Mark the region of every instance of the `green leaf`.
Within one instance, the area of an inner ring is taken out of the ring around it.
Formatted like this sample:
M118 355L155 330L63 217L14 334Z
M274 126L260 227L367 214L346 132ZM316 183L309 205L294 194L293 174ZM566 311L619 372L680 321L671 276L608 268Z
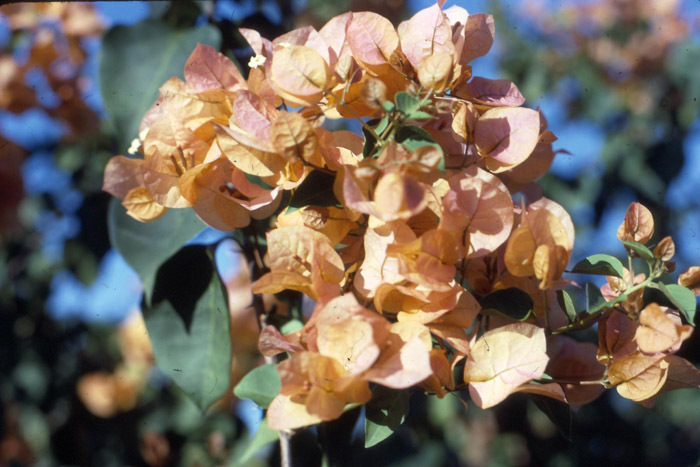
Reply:
M234 394L241 399L249 399L256 403L260 407L267 408L274 398L279 394L281 387L281 383L276 364L271 363L260 366L247 373L234 389Z
M651 250L650 250L645 246L640 243L632 241L624 241L623 243L627 249L631 250L648 263L654 263L655 258Z
M363 147L363 154L364 158L368 158L372 156L372 152L376 146L377 142L376 138L369 132L368 132L363 125L362 131L365 138L365 143ZM374 132L379 135L387 128L389 121L388 115L384 115L381 119L374 119L367 122L367 125L373 128Z
M269 444L278 440L279 438L279 431L269 428L266 417L262 421L255 435L249 442L239 459L235 459L235 465L247 465L252 458L260 449Z
M425 130L419 127L412 125L403 125L397 132L395 138L397 142L402 144L411 150L415 150L425 145L432 145L441 149L432 136Z
M299 331L303 328L304 324L301 320L297 319L292 319L284 323L280 328L280 332L284 335L293 333Z
M387 388L383 386L377 385L372 390L372 399L365 405L365 446L366 448L376 445L391 435L404 421L409 409L409 394L407 390L395 390Z
M120 253L125 260L138 274L143 284L146 303L150 304L156 273L161 264L178 251L189 240L202 230L205 226L196 215L192 209L170 209L159 219L145 223L139 222L127 215L125 210L117 199L111 199L108 211L108 228L111 245Z
M333 191L333 186L335 178L334 176L314 169L306 178L293 193L289 202L289 207L287 212L292 212L302 207L309 206L325 207L338 205L339 203Z
M533 299L526 292L514 287L507 288L495 291L485 296L479 300L483 314L492 314L520 321L527 319L530 315L534 307Z
M402 113L407 116L411 115L420 108L420 100L416 97L411 95L404 91L396 93L395 98L396 108Z
M559 290L556 292L557 300L560 306L564 311L570 323L577 320L577 315L573 301L569 294L563 290Z
M585 286L587 310L588 314L594 313L600 310L605 307L607 303L605 299L602 295L599 289L594 283L588 282Z
M669 301L671 306L679 310L689 324L695 326L695 316L697 304L695 295L686 287L676 284L650 283L648 287L660 290Z
M157 363L172 379L177 386L196 403L201 410L205 410L225 393L230 385L231 349L228 304L225 289L216 271L213 259L204 246L196 245L183 248L159 269L153 298L153 306L144 310L144 318Z
M264 189L268 190L272 190L274 187L271 186L266 183L261 177L254 175L246 173L244 175L248 181Z
M425 130L419 127L412 125L405 125L398 129L395 137L396 141L402 144L410 151L414 151L423 146L430 145L438 149L443 156L438 165L438 170L444 172L445 168L444 163L444 153L440 145L438 145L430 134Z
M530 394L529 396L537 408L539 408L556 427L562 436L570 442L572 439L572 425L573 419L571 409L569 405L560 401L544 396L536 394Z
M151 18L131 26L117 26L111 29L104 35L98 59L99 67L99 80L105 109L109 120L115 128L119 142L125 150L133 139L137 137L140 123L145 113L158 97L158 90L167 80L174 76L183 76L184 66L189 56L199 42L219 49L221 38L218 29L209 25L197 28L175 29L161 21Z
M612 256L603 254L597 254L588 257L576 264L571 271L573 273L602 275L608 275L622 278L624 274L624 267L620 260Z
M418 111L411 113L408 117L409 120L420 120L433 119L437 118L437 117L429 113L422 111Z

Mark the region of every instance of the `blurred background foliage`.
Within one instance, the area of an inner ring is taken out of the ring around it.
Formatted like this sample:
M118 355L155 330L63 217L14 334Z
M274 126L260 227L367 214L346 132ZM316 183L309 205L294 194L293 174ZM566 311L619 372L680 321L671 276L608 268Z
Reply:
M236 28L251 27L270 39L307 23L319 27L330 18L347 10L379 12L396 24L430 2L416 1L224 0L203 2L10 4L0 7L0 388L0 465L278 465L278 447L273 443L256 452L264 437L252 438L261 420L257 406L227 395L203 416L155 365L139 309L141 290L138 278L110 247L106 223L109 196L100 191L103 169L110 156L126 152L143 112L154 101L159 85L181 69L195 42L214 44L245 69L250 52ZM677 240L679 271L700 262L700 197L696 196L700 175L700 10L694 1L648 0L529 1L479 0L459 3L471 12L493 13L498 21L495 51L475 63L474 75L514 80L533 108L541 107L566 154L559 154L541 184L546 195L562 203L571 213L578 230L573 261L593 253L621 254L614 234L630 201L639 200L651 209L657 221L657 238L670 234ZM651 411L620 398L613 391L574 413L570 441L526 398L516 394L493 410L483 411L449 396L441 400L412 393L408 421L389 440L365 451L357 422L361 410L350 411L320 434L333 465L464 466L697 465L700 458L700 393L683 389L662 396ZM233 244L209 228L189 243L216 244L217 265L229 292L233 384L261 361L256 348L257 326L250 308L249 273ZM292 443L295 465L321 465L321 454L313 428L299 433ZM696 334L680 353L697 365L700 361L699 339Z

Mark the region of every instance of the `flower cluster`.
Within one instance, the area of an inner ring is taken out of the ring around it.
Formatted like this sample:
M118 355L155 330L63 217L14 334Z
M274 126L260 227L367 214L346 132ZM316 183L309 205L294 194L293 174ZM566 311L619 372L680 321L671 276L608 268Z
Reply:
M301 330L283 335L273 324L263 328L258 346L266 357L289 354L278 366L282 389L267 410L271 428L296 428L339 417L349 405L369 402L372 383L399 390L415 386L438 396L468 388L474 403L486 409L519 391L541 394L576 405L593 400L606 387L617 386L622 396L643 401L676 384L698 385L698 372L687 361L671 355L692 330L674 310L650 302L641 311L643 287L667 287L653 282L668 270L673 242L662 240L651 257L648 279L624 270L618 259L589 259L580 272L608 273L610 284L585 313L576 313L565 290L571 283L563 278L574 245L574 225L562 206L543 196L534 181L547 171L555 155L551 145L556 139L541 112L523 107L524 99L513 82L472 76L471 61L488 53L494 38L493 18L454 6L443 11L441 1L395 27L375 12L347 13L334 18L318 31L306 26L269 41L252 30L240 29L254 51L247 80L230 60L207 45L198 45L185 66L184 81L172 77L144 118L134 147L144 158L114 157L105 172L105 189L122 200L131 217L144 221L158 219L167 209L191 207L210 226L227 232L246 226L254 219L271 219L264 259L265 271L252 286L255 294L274 294L289 290L299 291L316 302ZM630 254L645 255L649 221L643 207L633 204L620 234ZM600 320L600 345L575 341L560 334L591 326ZM360 122L364 136L338 129L337 120ZM688 295L665 288L671 297Z

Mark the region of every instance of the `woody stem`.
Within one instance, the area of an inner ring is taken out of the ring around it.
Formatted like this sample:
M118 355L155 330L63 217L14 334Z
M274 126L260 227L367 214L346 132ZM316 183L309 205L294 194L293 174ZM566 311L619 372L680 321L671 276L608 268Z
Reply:
M291 440L292 432L288 430L280 430L279 432L280 436L279 440L280 444L280 461L281 467L292 467L291 444Z

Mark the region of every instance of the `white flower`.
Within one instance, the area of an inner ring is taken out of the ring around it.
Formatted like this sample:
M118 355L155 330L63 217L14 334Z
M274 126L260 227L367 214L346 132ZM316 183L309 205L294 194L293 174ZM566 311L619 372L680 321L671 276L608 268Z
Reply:
M263 65L266 61L266 57L262 55L258 54L253 57L251 57L247 65L251 68L256 68Z
M139 150L141 143L139 138L134 138L136 139L133 139L127 152L132 155L136 154Z

